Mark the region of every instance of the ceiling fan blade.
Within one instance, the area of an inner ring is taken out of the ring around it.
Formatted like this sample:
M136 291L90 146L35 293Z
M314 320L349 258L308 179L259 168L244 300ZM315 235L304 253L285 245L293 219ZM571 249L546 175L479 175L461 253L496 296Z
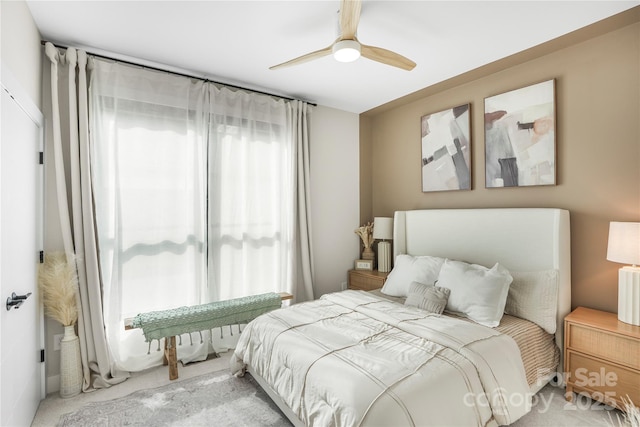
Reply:
M343 0L340 10L340 22L341 40L351 40L355 38L360 17L361 9L361 0Z
M332 54L332 44L331 46L309 53L285 62L280 64L269 67L270 70L278 69L300 64L306 62L325 56Z
M416 63L405 57L389 50L377 47L361 44L361 55L366 58L385 64L403 69L409 71L413 69L416 65Z

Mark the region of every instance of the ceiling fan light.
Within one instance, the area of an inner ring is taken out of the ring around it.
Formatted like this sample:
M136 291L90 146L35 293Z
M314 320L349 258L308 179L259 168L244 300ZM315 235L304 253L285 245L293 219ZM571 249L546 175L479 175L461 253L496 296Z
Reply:
M354 40L343 40L334 44L333 49L333 55L336 60L340 62L351 62L356 60L360 57L361 53L360 43Z

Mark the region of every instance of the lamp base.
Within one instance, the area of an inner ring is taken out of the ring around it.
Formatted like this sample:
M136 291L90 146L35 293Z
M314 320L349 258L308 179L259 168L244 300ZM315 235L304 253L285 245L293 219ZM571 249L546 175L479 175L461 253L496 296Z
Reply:
M391 246L390 242L382 241L378 243L378 272L387 272L391 271Z
M640 325L640 268L636 267L625 266L619 270L618 301L618 319L623 322L634 325Z

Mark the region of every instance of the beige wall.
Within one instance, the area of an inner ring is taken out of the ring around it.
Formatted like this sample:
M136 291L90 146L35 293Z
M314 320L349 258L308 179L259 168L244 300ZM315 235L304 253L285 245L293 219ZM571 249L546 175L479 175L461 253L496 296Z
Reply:
M360 115L360 155L359 159L360 163L360 219L359 226L373 220L372 211L372 180L373 176L372 171L373 162L372 164L371 124L371 120L368 116Z
M311 114L310 143L310 170L312 241L314 272L314 295L316 299L326 293L340 291L347 280L347 270L353 267L353 261L358 258L359 241L353 230L358 227L359 197L358 143L359 139L358 120L357 114L321 106L316 106Z
M617 312L617 270L622 266L605 260L609 221L640 221L640 22L639 7L620 18L595 27L600 33L595 35L593 30L568 36L564 42L558 41L491 65L435 87L366 113L361 118L362 162L371 162L371 185L361 183L361 217L390 216L396 210L433 208L512 207L556 207L569 209L571 216L572 272L572 306L585 306ZM549 79L556 79L557 131L557 185L544 187L486 189L484 179L483 98ZM421 193L421 116L465 103L471 103L472 123L472 191ZM366 182L370 177L362 166L361 182Z

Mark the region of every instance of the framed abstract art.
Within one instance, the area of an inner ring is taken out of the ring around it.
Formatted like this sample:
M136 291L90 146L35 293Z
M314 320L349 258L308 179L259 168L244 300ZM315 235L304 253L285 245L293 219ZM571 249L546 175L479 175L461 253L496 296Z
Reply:
M486 188L556 185L556 177L555 80L546 81L486 98L484 102L485 145L485 184Z
M464 104L456 107L435 113L421 116L422 172L422 192L457 190L471 190L471 167L470 104Z

